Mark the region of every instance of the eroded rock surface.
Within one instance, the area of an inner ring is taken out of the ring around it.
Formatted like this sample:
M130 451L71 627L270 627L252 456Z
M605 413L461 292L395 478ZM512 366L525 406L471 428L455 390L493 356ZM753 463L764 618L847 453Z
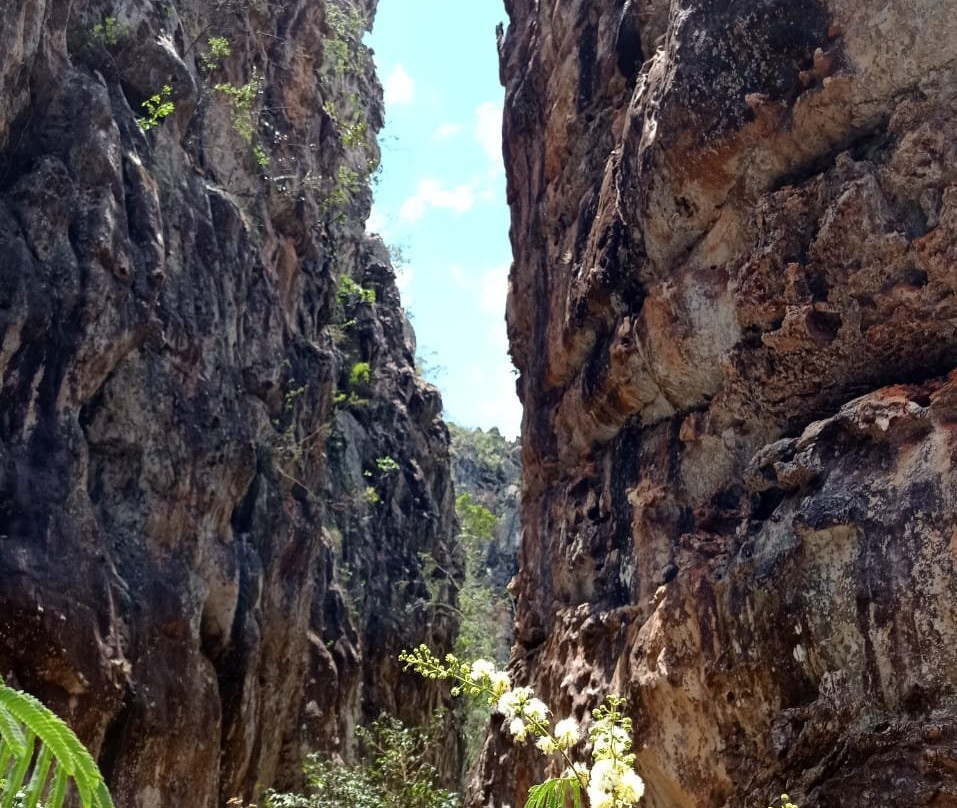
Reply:
M925 0L592 1L508 0L510 26L501 46L506 87L505 144L515 251L507 321L523 399L524 527L513 669L560 708L582 716L602 692L617 691L630 698L650 808L765 805L785 788L801 806L957 806L957 658L957 412L957 2ZM476 804L518 805L541 772L533 754L519 753L516 773L501 765L514 754L497 736L488 747L472 793Z
M447 610L438 615L433 601L454 602L453 580L423 580L423 553L454 578L457 568L448 448L439 395L413 373L414 342L383 246L363 233L382 117L381 93L361 38L376 3L251 0L174 1L24 0L0 8L0 520L0 669L7 680L31 690L68 718L99 757L119 806L208 808L296 780L303 753L312 747L348 755L354 724L382 708L418 720L440 702L436 689L400 680L396 652L417 641L447 648L455 628ZM455 770L455 744L448 745L445 764Z

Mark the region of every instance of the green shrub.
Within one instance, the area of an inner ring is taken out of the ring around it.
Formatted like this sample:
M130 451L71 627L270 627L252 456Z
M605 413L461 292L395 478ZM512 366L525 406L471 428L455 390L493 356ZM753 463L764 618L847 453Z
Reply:
M383 714L367 729L357 728L358 752L357 763L347 764L319 755L310 756L304 769L308 785L306 794L267 792L264 801L265 808L459 808L458 796L437 786L437 771L427 760L428 747L437 742L441 724L441 715L426 729L411 728L395 718Z
M137 119L142 131L149 131L157 126L168 116L174 112L175 106L171 97L172 90L170 85L164 85L160 92L152 96L142 103L141 107L146 111L146 115Z
M384 474L389 474L396 471L400 468L399 464L390 456L376 457L376 465L379 471Z
M103 17L101 22L94 25L92 29L92 38L94 42L109 48L115 47L123 37L124 39L129 33L129 28L118 23L115 17L111 16Z
M355 300L365 304L374 304L376 301L376 294L374 289L368 288L361 285L348 275L344 275L339 281L337 292L337 300L340 306L345 306Z
M232 54L230 43L226 37L219 36L217 37L212 37L208 39L208 51L201 56L201 60L203 67L206 72L211 72L220 66L223 61Z
M507 593L494 589L484 561L499 518L483 506L475 503L467 492L456 497L456 513L460 527L458 539L464 553L465 574L459 590L460 627L455 646L456 653L463 658L486 658L500 663L504 662L509 643L508 622L502 616L512 613ZM465 740L465 769L470 768L480 753L484 739L484 728L487 721L487 710L480 704L470 700L464 707L462 714L462 730Z
M233 130L250 149L255 162L261 167L267 167L270 161L269 157L257 136L259 124L259 114L256 108L256 99L262 94L264 82L262 75L254 69L251 79L244 85L239 86L228 83L222 83L215 85L214 89L227 97L231 110L231 119Z
M359 73L363 68L364 55L366 50L362 43L362 36L368 25L368 19L360 8L350 2L344 2L340 6L329 2L326 6L326 24L330 34L323 41L325 56L323 65L339 76Z
M349 381L350 389L354 390L360 387L370 384L371 380L371 365L367 362L356 362L350 370Z
M456 498L455 506L460 525L460 538L471 547L491 541L499 518L488 509L479 504L475 504L470 494L464 493Z
M368 176L364 178L354 169L345 165L339 165L336 177L330 190L320 204L320 210L325 214L335 212L340 220L344 220L344 212L354 199L364 187L364 182L368 180Z
M262 168L266 168L270 163L270 159L265 149L261 144L257 143L252 146L252 155L257 165Z
M215 85L214 89L227 97L232 111L232 122L234 130L245 143L251 144L256 133L257 121L254 106L255 100L262 91L263 79L255 69L252 78L246 84L239 86L228 83L222 83Z

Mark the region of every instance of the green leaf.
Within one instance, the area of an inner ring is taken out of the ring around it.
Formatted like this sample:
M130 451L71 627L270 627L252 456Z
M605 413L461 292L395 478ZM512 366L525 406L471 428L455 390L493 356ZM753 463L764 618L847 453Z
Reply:
M0 706L0 734L5 742L12 750L15 755L20 756L26 753L26 740L22 729L16 718L6 709Z
M72 778L79 794L82 808L113 808L109 793L94 759L70 728L57 716L31 695L0 684L0 733L3 737L4 745L12 750L15 762L14 776L10 778L0 808L10 808L16 791L20 788L33 760L34 737L39 740L41 745L30 790L31 796L35 789L38 798L45 784L50 766L55 762L56 774L51 799L46 801L47 808L60 808L65 798L68 777ZM35 780L42 775L42 783Z
M49 772L52 762L52 754L47 746L41 744L40 749L26 793L24 801L24 808L36 808L48 779Z
M0 808L12 808L17 793L21 790L33 756L34 748L34 740L33 733L28 731L26 735L26 752L18 756L12 773L8 775L6 790L0 803Z
M38 700L29 694L4 686L0 691L0 707L6 708L21 724L33 732L44 744L48 745L57 761L75 781L79 790L84 808L89 808L93 781L99 777L96 765L85 748L63 721L50 711Z
M560 777L549 779L529 789L529 796L524 808L564 808L570 793L575 808L582 808L581 782L575 777Z
M16 758L6 741L0 738L0 775L4 775L0 779L0 789L6 788L5 774L10 768Z
M100 779L96 786L94 791L93 804L92 808L114 808L109 791L104 781Z
M573 798L574 808L582 808L582 800L581 789L582 785L577 777L571 779L569 782L572 792Z
M565 778L551 778L538 785L531 787L529 791L529 797L524 808L564 808L565 796Z
M47 804L50 808L60 808L64 802L69 778L67 773L61 766L57 766L53 787L49 798Z

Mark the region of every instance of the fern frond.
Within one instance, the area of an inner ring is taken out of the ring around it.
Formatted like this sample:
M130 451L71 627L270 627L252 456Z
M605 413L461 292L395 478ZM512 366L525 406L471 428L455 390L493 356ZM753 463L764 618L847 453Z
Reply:
M0 679L0 761L6 761L5 770L13 766L0 800L0 808L12 808L17 792L24 791L24 808L36 808L47 789L50 795L43 803L46 808L61 808L66 798L70 779L75 784L82 808L113 808L111 797L94 759L66 723L31 695L6 686ZM31 779L25 785L28 773ZM55 773L51 782L50 771Z

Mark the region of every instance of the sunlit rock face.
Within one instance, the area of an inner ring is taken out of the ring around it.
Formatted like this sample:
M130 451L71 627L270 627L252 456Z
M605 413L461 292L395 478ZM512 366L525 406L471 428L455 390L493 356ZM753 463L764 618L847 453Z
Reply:
M810 0L509 1L509 29L500 44L506 89L505 144L515 251L507 320L523 398L524 527L512 669L560 709L581 716L605 691L627 695L651 808L765 805L785 788L801 806L957 806L957 568L957 1ZM517 805L542 771L532 753L517 753L517 770L504 767L509 742L493 738L474 782L473 804Z
M383 709L420 719L440 702L436 689L400 678L397 652L416 641L448 648L454 632L454 509L440 398L413 370L414 338L401 308L386 250L364 234L383 106L369 55L359 42L375 0L343 6L316 0L23 0L0 7L0 531L0 671L8 681L31 690L67 717L98 756L119 806L207 808L296 781L304 752L315 748L349 755L355 723ZM456 770L455 744L442 749L446 770ZM423 557L444 576L425 581Z

